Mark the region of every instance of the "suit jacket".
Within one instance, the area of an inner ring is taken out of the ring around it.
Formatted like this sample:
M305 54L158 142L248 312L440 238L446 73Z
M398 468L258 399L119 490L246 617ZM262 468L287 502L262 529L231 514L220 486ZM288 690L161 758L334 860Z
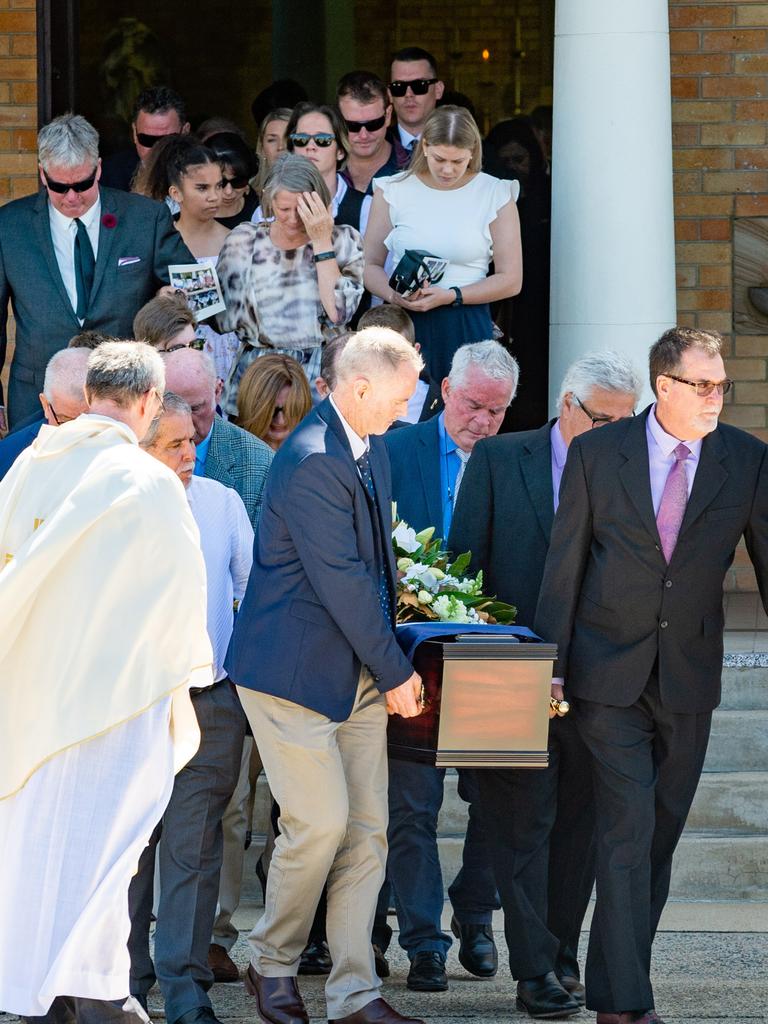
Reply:
M435 526L437 536L442 530L443 516L440 467L440 442L438 418L434 417L421 423L406 425L383 436L388 450L392 477L392 493L398 509L398 516L408 522L417 532L429 526Z
M41 428L45 422L44 418L40 418L9 434L0 442L0 481L5 476L21 452L31 445L38 435Z
M395 567L391 544L391 484L386 452L381 438L370 438L370 464L377 500L375 508L360 478L341 422L327 399L305 417L277 452L267 483L248 587L238 616L226 664L230 677L239 685L286 699L340 722L347 719L353 707L361 665L367 665L381 693L403 683L414 671L395 640L394 622L385 622L378 594L379 550L383 551L394 606Z
M474 448L463 476L447 546L453 553L472 552L470 568L474 572L483 571L485 592L518 607L517 622L526 626L533 623L554 516L550 433L554 419L537 430L501 435L479 441Z
M577 437L570 445L534 627L540 635L558 644L559 656L554 675L564 676L568 695L619 707L630 706L639 698L656 664L662 701L674 714L710 712L719 703L723 652L723 580L742 534L755 567L764 606L768 595L768 471L765 444L743 431L723 424L703 439L700 459L677 543L668 566L662 552L652 504L646 431L647 410L639 417L627 419Z
M274 455L273 451L266 443L249 432L215 415L205 466L205 476L234 489L242 499L252 526L256 531L261 511L263 494L266 480Z
M0 369L5 361L7 338L7 306L10 299L16 321L16 347L10 371L9 410L12 424L35 411L48 360L57 351L65 347L72 336L84 329L100 330L121 337L131 337L134 314L168 281L168 264L195 262L173 224L166 204L101 187L102 216L110 213L115 219L114 227L100 226L94 281L86 318L81 327L64 286L52 242L47 194L43 191L11 202L0 208ZM138 262L118 266L122 257L139 257Z

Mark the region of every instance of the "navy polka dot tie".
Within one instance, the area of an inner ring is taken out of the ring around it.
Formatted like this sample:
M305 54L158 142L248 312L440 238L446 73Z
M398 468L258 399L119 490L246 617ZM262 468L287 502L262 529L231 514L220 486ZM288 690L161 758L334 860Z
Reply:
M387 576L385 551L379 550L379 565L378 596L385 619L389 624L392 620L392 603ZM377 515L376 495L371 470L369 454L367 450L356 462L363 484L373 503L372 518ZM374 533L378 537L379 531L374 520Z

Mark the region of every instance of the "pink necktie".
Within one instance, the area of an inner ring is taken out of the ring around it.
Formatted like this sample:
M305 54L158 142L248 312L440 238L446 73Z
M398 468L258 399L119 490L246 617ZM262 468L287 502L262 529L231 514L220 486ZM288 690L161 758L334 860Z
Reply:
M681 442L674 450L675 463L668 474L656 519L658 530L665 559L669 563L673 554L684 515L688 499L688 485L684 462L691 453L689 448Z

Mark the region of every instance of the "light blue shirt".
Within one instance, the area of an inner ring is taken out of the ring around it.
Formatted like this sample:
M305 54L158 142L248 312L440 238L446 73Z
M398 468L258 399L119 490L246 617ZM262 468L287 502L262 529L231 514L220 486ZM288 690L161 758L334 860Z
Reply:
M201 477L205 477L205 466L213 428L213 423L205 439L196 446L195 465L193 475Z
M441 496L442 518L442 540L446 541L450 531L451 522L456 500L456 482L461 465L461 460L457 453L458 446L448 434L444 425L444 415L442 411L438 417L438 426L440 461Z
M568 447L561 433L558 419L553 425L550 432L551 452L551 465L553 489L554 509L556 513L559 503L559 490L567 457Z
M673 454L675 448L680 444L681 440L667 433L658 422L655 414L656 404L654 403L647 418L646 426L649 460L650 482L654 515L657 515L668 475L676 460ZM700 458L702 438L683 442L691 451L684 463L686 473L689 499Z

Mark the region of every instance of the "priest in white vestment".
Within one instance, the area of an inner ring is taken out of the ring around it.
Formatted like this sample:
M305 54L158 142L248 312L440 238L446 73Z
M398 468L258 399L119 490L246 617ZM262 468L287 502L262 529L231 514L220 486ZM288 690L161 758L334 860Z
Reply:
M165 371L159 355L146 344L124 342L103 344L90 356L85 389L89 412L59 427L45 427L0 484L0 922L0 1009L44 1024L133 1024L148 1018L129 995L128 888L140 855L169 798L175 772L192 756L200 739L188 689L212 683L211 649L206 630L206 582L198 531L177 475L139 449L138 442L161 407Z

